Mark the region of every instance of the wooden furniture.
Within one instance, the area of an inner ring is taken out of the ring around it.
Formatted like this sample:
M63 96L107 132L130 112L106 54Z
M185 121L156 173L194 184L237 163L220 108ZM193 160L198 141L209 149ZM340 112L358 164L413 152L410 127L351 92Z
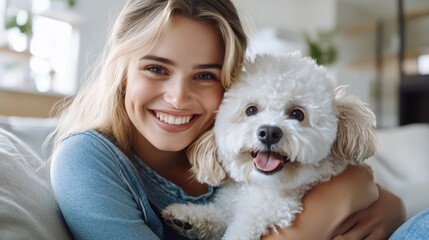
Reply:
M35 93L20 91L4 89L0 89L0 115L11 116L33 117L44 118L48 117L55 116L57 112L53 107L60 101L66 101L66 97L59 95L49 94Z
M399 95L399 124L404 125L414 123L429 123L429 75L407 74L404 70L404 61L406 49L406 39L407 41L406 28L407 24L405 15L404 0L398 0L398 30L400 38L400 44L398 56L400 78ZM422 17L429 16L429 13L421 16Z

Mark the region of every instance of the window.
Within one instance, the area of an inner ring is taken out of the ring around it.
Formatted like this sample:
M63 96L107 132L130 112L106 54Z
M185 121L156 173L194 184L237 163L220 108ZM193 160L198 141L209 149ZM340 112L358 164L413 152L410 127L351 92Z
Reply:
M420 55L418 58L418 70L419 74L425 75L423 74L429 74L429 54L424 54L426 55Z
M44 92L68 95L73 94L76 90L77 86L77 64L79 48L79 34L76 26L77 18L67 6L68 2L57 0L0 0L3 6L0 10L4 9L2 18L4 27L1 31L0 44L0 87L9 88L25 91ZM61 8L57 4L63 4Z

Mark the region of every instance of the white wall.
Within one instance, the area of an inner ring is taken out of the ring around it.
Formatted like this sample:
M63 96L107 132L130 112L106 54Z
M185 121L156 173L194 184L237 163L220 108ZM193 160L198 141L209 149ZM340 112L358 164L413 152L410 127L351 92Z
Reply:
M247 24L253 25L259 28L269 26L285 30L301 32L304 31L312 31L316 29L330 29L336 25L336 0L232 0L235 4L243 21Z
M82 19L78 26L80 34L79 61L78 62L78 84L86 80L87 73L90 73L91 67L97 60L106 41L109 28L112 24L113 21L125 3L125 0L79 0L74 11L83 18Z
M304 39L304 34L308 34L312 35L320 30L330 30L334 28L336 24L336 0L261 0L232 0L236 6L244 26L245 30L249 37L249 56L261 52L268 52L291 51L300 50L306 52L306 47Z

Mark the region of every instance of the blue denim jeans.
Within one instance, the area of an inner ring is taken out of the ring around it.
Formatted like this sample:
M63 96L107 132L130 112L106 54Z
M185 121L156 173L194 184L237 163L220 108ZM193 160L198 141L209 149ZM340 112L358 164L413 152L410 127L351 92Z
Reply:
M429 209L426 209L408 220L394 232L394 234L388 239L391 240L428 240L429 238Z

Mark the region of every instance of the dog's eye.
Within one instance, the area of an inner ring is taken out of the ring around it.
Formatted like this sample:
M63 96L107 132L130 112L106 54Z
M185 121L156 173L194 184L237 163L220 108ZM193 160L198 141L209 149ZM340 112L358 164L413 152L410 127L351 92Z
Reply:
M302 111L303 110L297 109L296 109L292 111L290 115L292 118L297 120L300 121L304 120L305 115L304 114Z
M249 106L246 110L246 115L248 116L252 116L257 114L258 112L258 110L256 106Z

